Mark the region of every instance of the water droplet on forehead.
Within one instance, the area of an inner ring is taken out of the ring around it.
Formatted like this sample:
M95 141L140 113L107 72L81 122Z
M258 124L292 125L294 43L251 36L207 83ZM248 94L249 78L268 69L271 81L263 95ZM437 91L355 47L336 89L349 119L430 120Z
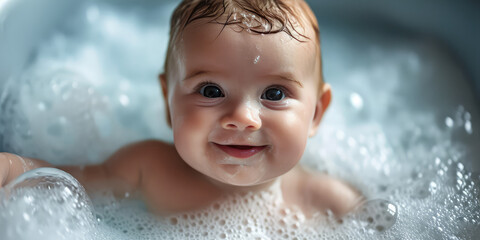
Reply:
M260 59L260 55L256 56L256 58L254 60L254 64L257 64L258 63Z

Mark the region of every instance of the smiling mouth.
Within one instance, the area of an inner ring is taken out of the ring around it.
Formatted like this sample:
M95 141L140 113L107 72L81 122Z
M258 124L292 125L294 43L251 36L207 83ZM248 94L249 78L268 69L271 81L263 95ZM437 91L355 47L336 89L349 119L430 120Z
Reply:
M262 151L267 147L265 146L260 146L240 145L223 145L215 143L216 146L223 151L229 155L236 158L248 158Z

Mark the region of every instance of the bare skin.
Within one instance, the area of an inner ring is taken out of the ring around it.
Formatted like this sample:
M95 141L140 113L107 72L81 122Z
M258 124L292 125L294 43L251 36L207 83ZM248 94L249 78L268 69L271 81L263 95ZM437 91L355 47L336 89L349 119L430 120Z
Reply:
M158 214L169 214L199 209L206 207L226 194L253 191L261 191L272 182L263 183L264 186L238 187L225 188L217 183L212 179L198 172L186 164L178 155L173 145L154 140L148 140L124 147L102 164L82 167L78 166L55 166L69 173L74 177L90 192L100 191L106 189L113 191L118 196L123 196L128 192L133 196L143 199L151 211ZM299 208L308 217L317 212L325 213L328 209L339 217L352 210L361 198L357 191L341 181L324 174L319 175L305 170L297 166L288 173L281 177L281 188L286 207ZM24 163L19 160L18 156L10 153L0 153L0 170L1 188L24 172ZM54 167L50 164L41 160L22 157L26 161L33 162L26 170L42 167Z
M305 28L305 34L311 41L299 42L284 33L265 35L255 35L231 26L199 22L185 28L175 56L177 60L169 75L159 75L174 134L174 144L151 140L135 143L122 148L101 164L90 166L57 166L75 177L89 191L109 189L119 196L129 195L142 197L153 213L165 214L193 210L208 206L226 194L264 191L279 178L285 207L298 208L307 216L330 210L337 216L341 216L353 209L362 197L356 190L339 180L326 175L304 170L298 164L309 137L315 135L323 115L331 100L330 86L321 80L320 49L314 41L316 37L313 29ZM52 165L40 160L20 157L7 153L0 153L0 188L27 170Z

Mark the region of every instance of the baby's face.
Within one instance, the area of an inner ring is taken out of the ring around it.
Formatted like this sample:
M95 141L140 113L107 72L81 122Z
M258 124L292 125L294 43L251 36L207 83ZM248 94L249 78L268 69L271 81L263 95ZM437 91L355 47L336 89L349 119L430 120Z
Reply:
M295 166L303 154L308 136L314 133L318 124L316 120L323 111L319 105L318 89L320 74L320 66L314 41L313 31L306 34L311 40L300 42L283 33L260 35L251 34L245 31L241 32L234 26L228 26L220 33L222 25L216 24L199 23L188 26L185 30L178 55L179 60L174 79L169 81L169 105L175 145L180 156L193 168L214 179L228 184L240 186L251 186L269 181L287 172Z

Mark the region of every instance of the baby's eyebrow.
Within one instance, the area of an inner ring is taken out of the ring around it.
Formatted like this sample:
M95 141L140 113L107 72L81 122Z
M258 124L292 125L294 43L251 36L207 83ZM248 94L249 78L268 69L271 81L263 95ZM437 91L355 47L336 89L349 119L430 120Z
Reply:
M292 74L286 73L283 73L279 74L272 74L263 76L262 78L274 79L278 79L295 83L296 84L303 88L303 84L299 81L293 78ZM199 70L197 71L193 71L186 76L183 81L187 81L194 78L198 77L198 76L211 74L214 72L209 71Z
M186 76L183 81L187 81L193 78L203 75L208 74L213 72L207 71L199 70L197 71L193 71Z
M303 88L303 84L299 81L295 79L292 75L293 74L283 73L281 74L274 74L264 76L267 78L274 79L278 79L287 81L295 83L301 87Z

